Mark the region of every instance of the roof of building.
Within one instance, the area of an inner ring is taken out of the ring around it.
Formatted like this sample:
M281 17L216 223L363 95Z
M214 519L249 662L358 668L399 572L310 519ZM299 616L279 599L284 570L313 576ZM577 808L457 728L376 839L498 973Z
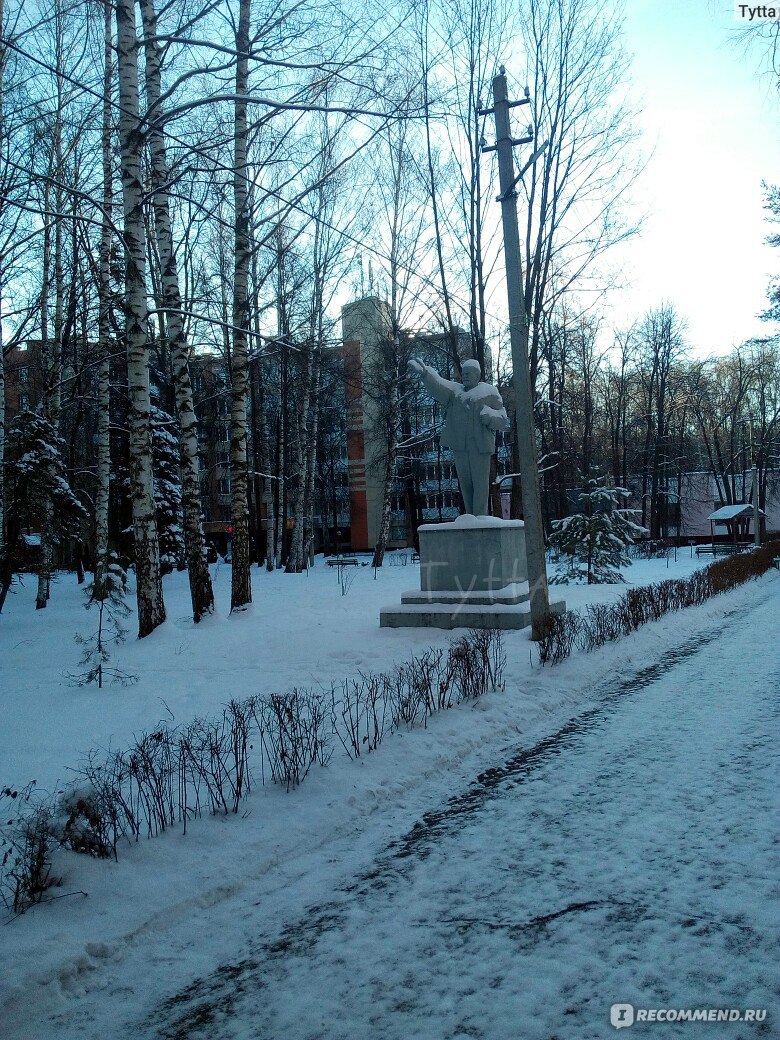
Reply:
M713 512L708 518L709 521L716 522L726 522L740 517L753 515L753 505L749 503L738 504L723 506ZM760 514L764 515L763 510L758 510Z

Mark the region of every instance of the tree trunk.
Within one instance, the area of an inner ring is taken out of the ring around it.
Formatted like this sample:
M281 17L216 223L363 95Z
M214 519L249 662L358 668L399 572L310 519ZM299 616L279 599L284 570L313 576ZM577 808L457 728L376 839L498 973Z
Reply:
M112 235L110 221L113 196L111 142L111 95L113 75L112 20L111 5L106 1L104 12L104 92L102 116L103 212L99 262L98 307L98 354L99 358L98 405L97 482L95 505L96 525L95 569L92 595L101 602L106 596L105 581L108 565L108 537L111 463L110 450L110 347L109 338L111 259Z
M395 482L397 461L398 381L394 378L390 387L390 397L388 415L388 429L387 452L383 485L382 511L379 530L372 561L372 567L382 567L386 548L390 538L392 511L392 494Z
M298 433L296 440L296 462L297 476L293 506L295 522L289 556L286 567L287 573L300 573L306 568L307 552L305 531L306 523L306 508L309 485L310 442L311 438L310 419L315 393L315 382L317 375L316 346L311 335L306 362L306 370L301 408L297 423Z
M56 6L54 18L56 83L56 116L53 129L52 162L54 174L58 181L55 191L54 209L58 216L54 223L55 307L53 341L49 341L47 332L43 337L42 348L45 384L43 407L44 414L52 422L55 433L59 432L62 368L62 344L64 297L63 246L63 219L59 216L63 211L63 193L60 183L63 173L62 136L63 101L62 54L62 18L60 8ZM50 581L55 543L53 505L48 495L43 502L41 525L41 558L36 597L36 609L45 609L50 595ZM48 284L43 285L43 307L47 306Z
M130 443L130 476L135 553L139 637L145 637L165 620L153 484L147 297L146 292L146 240L143 209L143 186L141 166L142 138L139 115L137 52L138 48L133 0L117 0L117 54L121 111L120 120L120 144L126 260L125 301Z
M273 536L275 520L275 511L271 477L272 465L270 454L268 422L266 412L265 377L262 355L258 353L254 360L254 370L250 369L250 381L252 408L252 422L254 470L252 481L255 491L256 524L258 535L258 557L261 545L267 571L273 571L275 564L273 553ZM253 331L259 334L261 328L259 297L258 251L254 235L254 224L250 221L250 245L252 256L252 296L251 300ZM263 504L269 503L268 515L263 519ZM263 476L258 476L258 469Z
M4 467L5 453L5 380L3 350L2 305L2 297L0 294L0 589L5 586L6 563L8 552L5 535L5 471ZM0 141L4 140L5 135L4 114L4 77L6 58L6 50L2 40L4 29L4 0L0 0ZM3 284L3 258L0 256L0 288ZM0 201L0 212L4 209Z
M248 61L251 0L240 0L239 21L236 36L236 100L234 106L234 163L233 176L235 253L234 257L233 346L231 357L232 407L231 416L231 518L233 529L231 611L242 608L252 601L250 563L248 494L247 489L247 402L249 303L249 276L251 253L249 238L249 204L247 148L247 117Z
M181 311L182 305L176 256L174 250L167 185L169 174L164 138L157 126L162 114L159 102L161 90L160 46L154 40L157 34L156 14L153 0L140 0L145 39L145 66L147 102L152 124L150 135L152 188L154 204L156 239L161 271L161 295L166 312L168 340L174 376L176 413L178 419L182 490L183 531L194 623L214 611L214 595L206 556L205 541L201 518L202 514L198 457L198 432L189 369L189 349Z
M319 428L319 409L322 355L322 313L321 308L318 318L318 335L316 349L314 378L310 411L311 416L306 466L306 488L304 500L305 520L304 551L305 558L312 567L314 563L314 516L316 459Z
M264 475L262 487L262 502L267 498L269 507L265 530L265 545L266 567L267 571L273 571L276 562L274 556L274 536L276 509L271 478L272 472L272 465L269 446L269 435L267 419L265 409L265 377L261 358L257 365L257 414L255 418L256 427L259 431L259 457L261 470ZM259 523L263 524L261 515ZM259 504L258 509L263 513Z

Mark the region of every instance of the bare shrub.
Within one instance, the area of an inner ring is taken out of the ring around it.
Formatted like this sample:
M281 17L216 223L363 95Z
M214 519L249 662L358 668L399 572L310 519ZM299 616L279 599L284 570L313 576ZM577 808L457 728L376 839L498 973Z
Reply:
M113 766L117 781L122 787L122 795L127 821L131 824L136 840L140 835L141 825L145 823L147 835L151 837L163 832L178 820L178 803L176 782L178 773L178 739L164 724L151 733L143 733L126 752L116 752Z
M430 716L439 708L441 685L440 679L444 654L442 649L429 648L423 654L412 657L407 666L407 677L410 687L413 691L412 700L420 705L425 725Z
M664 559L673 547L673 542L666 540L653 540L647 539L636 541L629 549L629 554L638 559Z
M19 790L8 787L0 788L0 811L2 818L0 825L0 896L6 908L16 913L22 913L32 905L41 902L47 891L61 883L61 879L52 875L52 861L58 842L55 816L50 799L36 796L34 781Z
M600 604L592 604L587 606L585 616L581 622L578 639L581 648L590 651L619 638L623 634L620 623L620 615L612 605Z
M329 756L328 737L325 728L326 712L324 695L318 692L294 689L291 694L275 694L265 698L258 698L255 703L254 713L260 732L260 738L264 753L268 761L272 779L276 783L284 784L287 790L300 784L316 761L324 765Z
M487 690L486 674L478 655L470 640L470 636L466 635L454 641L450 646L448 654L448 670L458 701L477 699Z
M559 663L571 654L580 632L581 622L580 616L575 611L567 611L560 614L549 614L544 618L541 638L538 643L540 661L543 665L549 663L554 664Z
M391 704L391 715L393 728L399 728L402 724L411 729L419 719L427 720L430 699L427 692L426 666L421 664L422 659L413 658L412 661L396 666L387 676L387 687Z
M65 817L60 836L60 844L70 850L98 858L117 858L117 840L119 832L119 805L113 785L103 784L80 788L74 788L65 793L60 804L60 810Z
M370 753L378 748L388 730L393 728L394 722L393 704L394 700L392 677L384 673L360 673L357 679L347 679L341 684L333 684L331 688L331 710L332 732L338 737L348 756L353 759L360 757L363 752Z
M630 633L649 621L658 620L669 612L701 604L714 595L731 589L768 571L780 549L780 542L768 542L759 549L716 561L686 578L670 579L642 587L630 589L613 605L588 605L584 616L571 611L556 617L550 615L545 619L541 638L538 643L540 663L558 663L571 653L575 644L587 652Z
M489 687L494 690L503 690L505 686L504 677L504 671L506 664L506 656L503 645L503 637L500 629L474 629L470 631L469 637L483 669L485 678L485 688Z
M251 789L251 774L249 754L256 699L250 698L244 701L231 700L218 719L197 719L178 734L177 746L178 816L185 824L187 819L201 814L205 805L212 814L238 813L241 803Z
M360 678L363 684L363 722L361 740L361 744L368 752L375 751L381 743L387 730L392 724L392 715L390 709L391 696L389 690L389 681L387 676L381 673L364 675L360 673Z

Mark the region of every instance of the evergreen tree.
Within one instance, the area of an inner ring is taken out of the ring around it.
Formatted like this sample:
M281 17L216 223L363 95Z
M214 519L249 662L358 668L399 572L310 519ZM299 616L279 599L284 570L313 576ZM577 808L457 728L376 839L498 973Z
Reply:
M23 526L39 528L41 520L51 512L49 530L53 546L70 537L80 538L82 526L88 518L87 511L70 488L63 459L64 443L52 422L40 415L27 411L16 416L8 426L6 465L5 469L8 548L0 581L0 611L10 586L13 570L13 551Z
M105 678L109 678L113 681L126 685L137 681L137 676L126 673L111 665L110 645L123 644L127 631L121 620L132 613L126 602L128 586L127 575L115 554L111 553L100 583L94 579L86 590L86 609L98 607L98 627L90 636L76 635L76 641L84 648L80 663L86 666L86 672L69 676L77 685L82 686L96 682L101 689Z
M183 569L185 553L182 519L182 489L180 471L180 453L178 435L174 418L167 413L152 406L152 443L155 501L161 568L163 574L169 573L174 569Z
M550 544L565 557L565 570L552 579L552 583L583 583L594 584L620 582L624 580L619 568L630 565L631 561L626 550L635 538L649 534L647 530L631 520L629 515L638 511L619 507L619 501L630 494L626 489L605 487L604 478L588 480L586 491L581 496L583 511L554 523L555 531L550 537Z

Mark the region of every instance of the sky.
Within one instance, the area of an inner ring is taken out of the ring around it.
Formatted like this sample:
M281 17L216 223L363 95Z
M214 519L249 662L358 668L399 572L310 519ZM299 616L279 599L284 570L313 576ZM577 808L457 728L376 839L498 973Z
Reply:
M650 161L635 194L647 215L642 236L620 247L623 275L629 286L612 294L612 321L622 326L663 301L672 302L687 323L689 344L697 355L721 354L753 335L767 335L773 328L756 317L766 305L766 285L771 272L780 270L780 254L763 243L768 230L760 181L780 182L780 97L769 78L761 73L761 54L748 51L734 39L739 25L732 0L625 0L625 44L633 55L632 80L643 110L641 118Z

